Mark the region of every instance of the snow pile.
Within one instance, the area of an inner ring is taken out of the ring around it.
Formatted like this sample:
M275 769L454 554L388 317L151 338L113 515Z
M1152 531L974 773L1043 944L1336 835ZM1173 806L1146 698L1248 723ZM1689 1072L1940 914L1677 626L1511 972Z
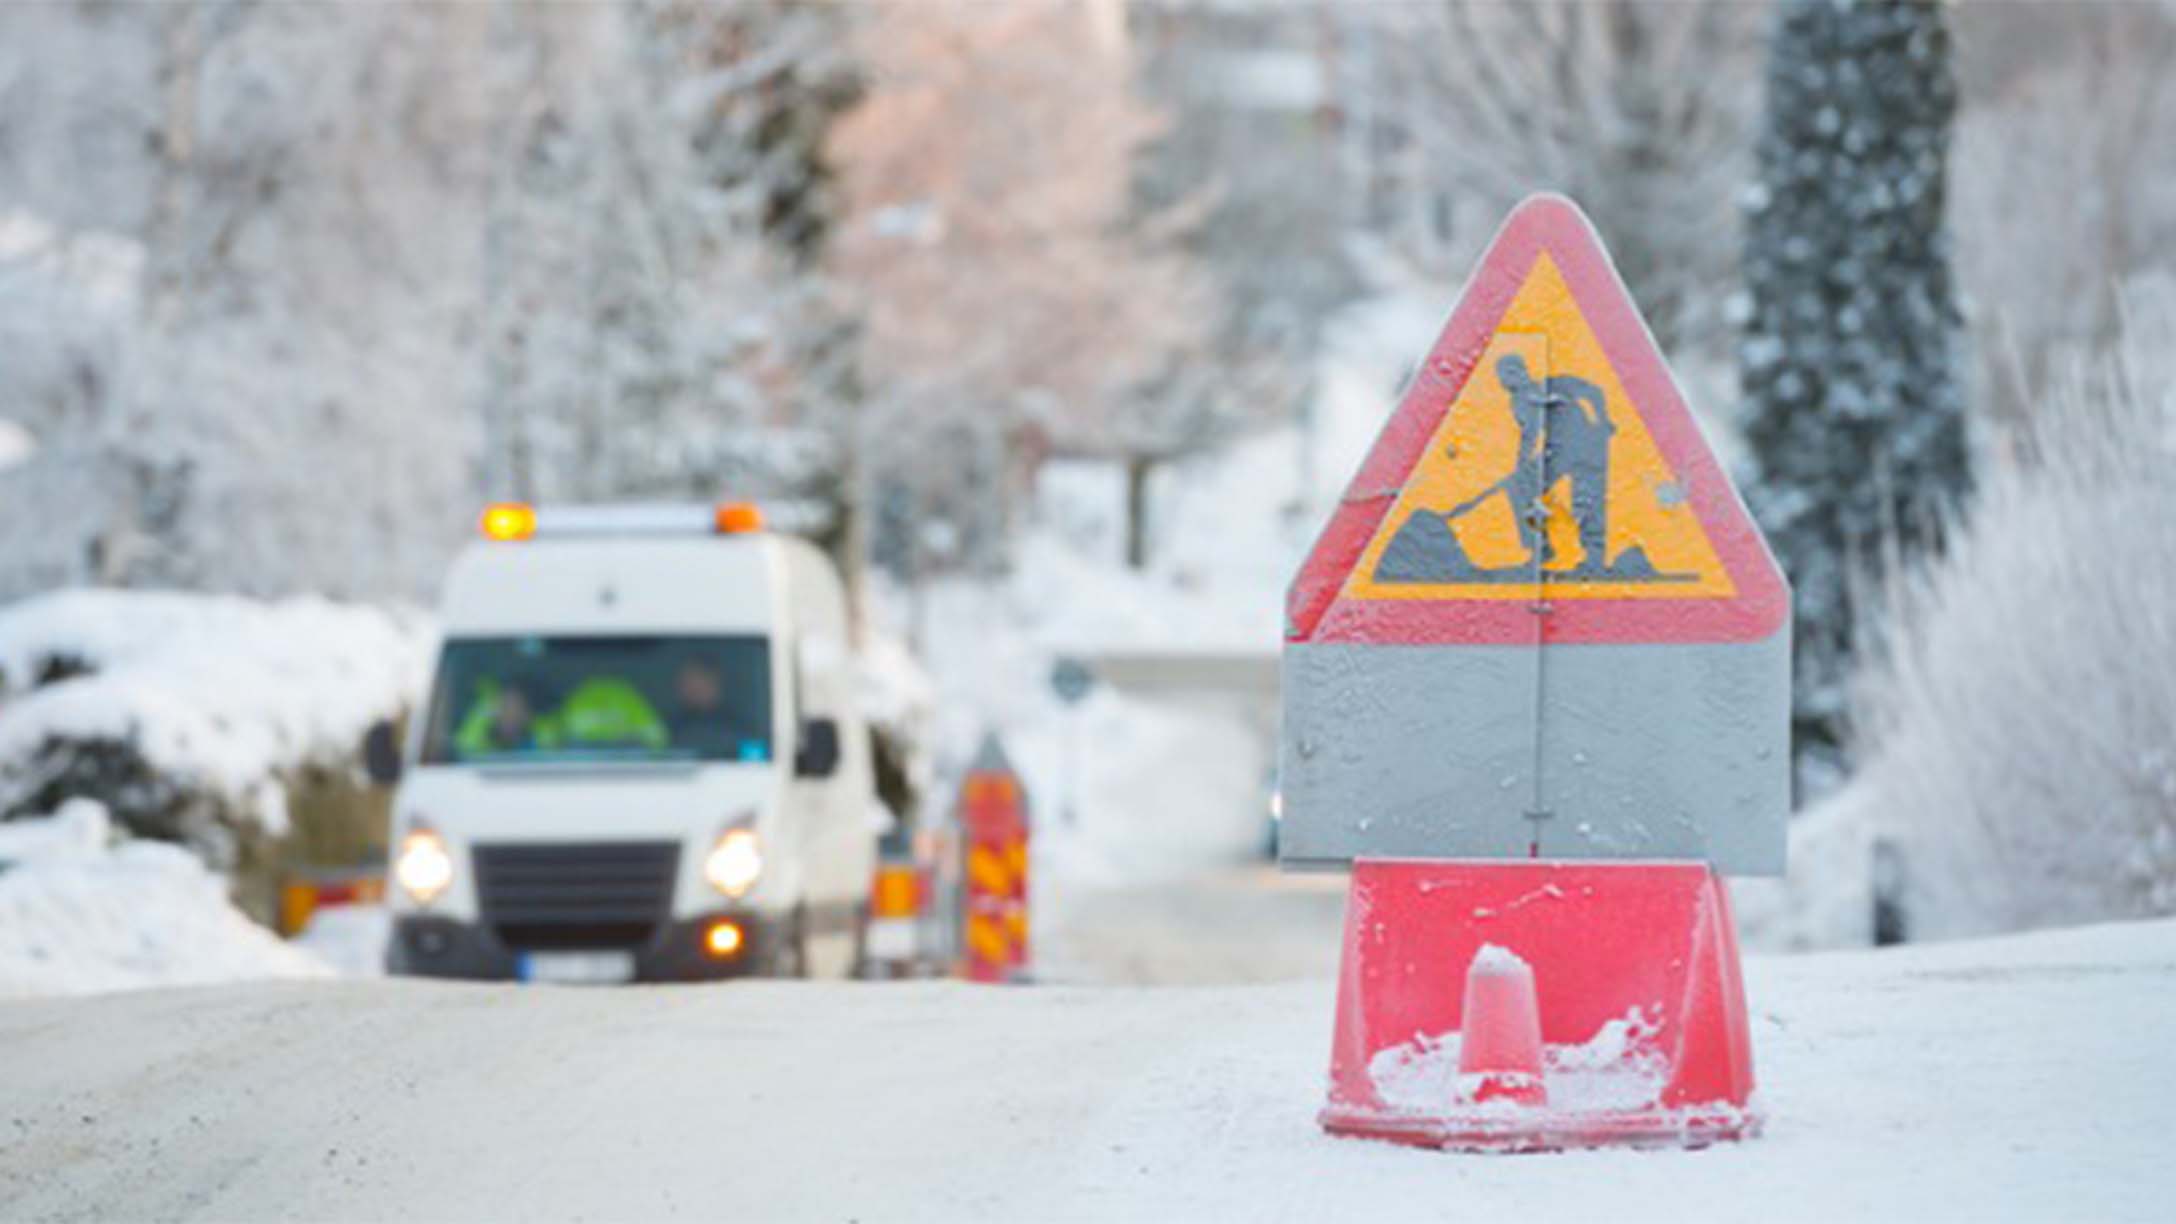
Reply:
M0 997L80 993L261 978L325 977L326 966L255 925L229 903L223 881L185 851L162 843L127 841L114 845L107 811L93 800L70 800L51 816L0 826Z
M0 418L0 472L19 465L28 459L37 449L37 442L28 430L16 422Z
M313 911L303 931L293 939L293 946L301 947L344 977L376 977L385 974L385 959L392 928L391 914L383 905L349 904L326 906Z
M1009 604L1007 590L949 582L924 593L925 656L943 694L933 722L944 769L927 795L933 812L948 812L963 768L990 728L1001 729L1001 745L1026 786L1033 823L1030 897L1039 978L1066 978L1071 914L1084 893L1164 880L1258 855L1263 841L1270 762L1265 744L1236 719L1135 699L1100 683L1075 707L1061 704L1047 683L1058 652L1038 641ZM1090 598L1096 586L1068 588L1059 598Z
M69 590L0 608L0 813L35 813L77 793L98 795L131 832L197 842L215 826L247 826L276 834L286 827L285 779L305 767L342 768L352 761L368 726L409 709L427 674L434 637L419 619L401 613L306 598L277 602L169 593Z
M881 816L878 827L889 830L899 827L900 817L910 817L913 804L930 800L937 788L934 719L938 699L935 683L908 645L896 635L865 625L855 656L856 701L871 729L876 756Z
M1544 1044L1543 1079L1551 1109L1566 1112L1634 1111L1652 1108L1659 1102L1669 1070L1666 1061L1652 1043L1658 1026L1637 1007L1624 1016L1608 1020L1584 1043ZM1391 1109L1422 1115L1440 1115L1471 1094L1459 1073L1460 1033L1421 1034L1408 1042L1378 1051L1369 1062L1369 1075L1383 1104Z
M1789 867L1786 878L1733 877L1728 882L1741 942L1748 950L1781 952L1867 946L1874 943L1876 827L1868 788L1854 784L1795 816L1788 825Z
M904 642L890 633L866 632L856 652L857 700L862 714L870 724L902 733L927 721L937 701L933 681Z
M1084 886L1120 886L1171 878L1257 853L1264 835L1266 762L1258 745L1233 721L1129 699L1102 687L1051 724L1015 737L1014 762L1029 777L1043 779L1035 830L1042 843L1037 866L1058 871L1066 882Z
M1477 973L1489 976L1530 976L1530 967L1525 960L1509 949L1495 944L1483 944L1477 951L1469 966L1469 975Z

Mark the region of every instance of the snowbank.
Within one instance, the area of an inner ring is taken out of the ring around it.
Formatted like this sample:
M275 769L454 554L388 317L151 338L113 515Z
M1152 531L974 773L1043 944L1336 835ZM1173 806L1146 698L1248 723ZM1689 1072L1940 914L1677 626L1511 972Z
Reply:
M184 850L163 843L126 841L113 845L109 818L100 804L78 798L49 817L0 825L0 997L80 993L252 979L323 977L330 971L317 959L287 945L243 916L228 901L225 883Z
M1785 952L1868 946L1874 942L1876 830L1869 792L1862 786L1850 786L1795 816L1788 827L1789 869L1786 878L1733 878L1728 883L1742 943L1748 950Z
M193 841L211 825L249 824L276 835L286 824L284 778L303 767L345 768L370 724L408 709L425 681L434 640L422 619L397 612L306 598L276 602L172 593L69 590L0 608L0 814L39 811L75 794L96 794L131 831Z
M0 472L18 466L29 459L37 449L37 442L31 433L17 422L0 417Z
M385 974L385 959L392 928L391 913L382 905L353 904L328 906L314 911L302 932L294 938L293 946L300 947L344 977L377 977Z
M1012 738L1013 763L1036 785L1037 866L1076 886L1132 886L1181 876L1257 854L1264 842L1267 813L1266 761L1258 744L1233 721L1128 699L1102 687L1079 705Z

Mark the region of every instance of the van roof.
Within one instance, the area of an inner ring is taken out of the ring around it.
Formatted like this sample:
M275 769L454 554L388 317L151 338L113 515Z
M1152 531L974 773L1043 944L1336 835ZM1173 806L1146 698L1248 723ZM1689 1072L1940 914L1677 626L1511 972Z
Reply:
M545 535L516 542L476 541L463 550L448 572L439 606L444 632L449 636L663 632L718 633L771 632L783 603L777 596L785 548L810 548L805 542L768 534L724 535L685 534Z
M752 502L723 502L715 504L685 503L636 503L536 507L527 503L495 503L484 510L480 523L484 537L504 542L567 536L681 535L734 535L761 531L766 523L763 510Z

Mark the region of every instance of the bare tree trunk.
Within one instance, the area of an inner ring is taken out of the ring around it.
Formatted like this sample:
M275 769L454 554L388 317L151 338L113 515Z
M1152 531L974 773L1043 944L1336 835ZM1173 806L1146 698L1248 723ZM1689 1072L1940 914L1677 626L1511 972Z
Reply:
M179 309L188 260L185 230L189 166L194 154L199 69L202 57L200 6L194 2L177 5L166 13L161 70L164 88L164 111L159 136L159 171L153 210L147 229L147 245L153 269L145 305L147 318L155 329L171 326Z
M839 474L837 549L846 600L850 640L857 650L867 641L868 500L863 449L861 404L848 405L850 419L843 433L847 440Z
M1147 454L1131 454L1125 460L1124 560L1128 568L1136 571L1145 570L1148 558L1147 520L1148 510L1148 486L1156 458Z

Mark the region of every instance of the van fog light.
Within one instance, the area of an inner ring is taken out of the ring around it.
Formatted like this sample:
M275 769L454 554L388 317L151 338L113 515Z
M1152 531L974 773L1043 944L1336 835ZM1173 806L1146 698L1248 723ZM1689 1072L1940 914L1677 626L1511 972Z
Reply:
M394 874L402 889L419 904L428 904L447 889L453 877L453 861L445 842L434 830L416 827L404 836L394 863Z
M714 959L730 959L741 951L745 943L745 935L739 924L730 920L721 920L710 925L704 933L704 951Z
M761 874L763 862L759 841L755 831L745 828L736 828L727 831L719 838L704 861L703 870L706 880L715 888L730 897L738 898L745 895L754 885Z

